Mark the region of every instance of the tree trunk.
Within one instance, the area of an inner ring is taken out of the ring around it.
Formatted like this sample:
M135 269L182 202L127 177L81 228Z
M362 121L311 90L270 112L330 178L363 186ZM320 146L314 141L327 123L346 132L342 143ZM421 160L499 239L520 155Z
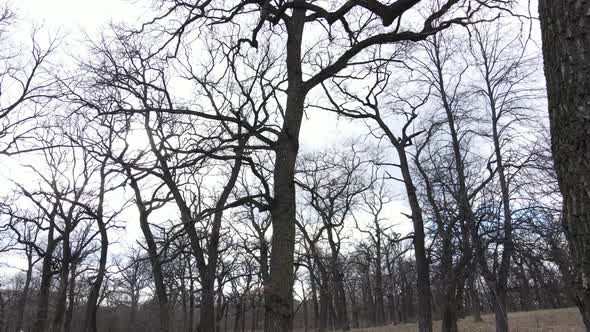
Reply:
M350 297L352 309L352 327L356 329L360 328L359 319L359 306L357 302L356 293L356 291L354 285L350 288Z
M346 298L346 295L344 287L343 273L339 257L339 248L340 244L335 241L331 226L326 229L328 237L331 253L331 268L334 293L335 293L334 300L336 308L336 327L344 331L350 330L350 325L348 317Z
M454 273L453 264L452 241L452 231L442 225L443 229L440 231L442 239L441 260L442 288L441 292L443 293L441 306L442 312L442 319L441 332L457 332L457 312L456 289L456 277Z
M378 223L378 218L376 218L376 238L375 273L375 293L376 315L376 321L378 325L385 325L385 312L384 295L383 288L382 265L381 238L381 230Z
M506 289L498 285L495 289L489 288L493 290L492 298L492 302L495 318L496 332L508 332L508 321L506 307L507 302L507 298Z
M214 214L212 227L209 238L207 249L208 259L206 267L199 269L202 286L202 301L199 326L198 331L203 332L214 331L215 327L215 307L214 303L215 287L215 281L219 256L219 243L220 233L223 216L224 208L239 176L242 164L242 157L238 151L238 155L235 160L228 180L216 204L216 211Z
M54 227L50 226L48 237L48 245L43 259L38 299L36 317L32 332L45 332L47 331L49 299L52 275L52 257L58 242L54 238Z
M312 267L312 262L311 258L308 258L308 263L310 267L309 271L310 275L311 294L312 298L314 318L314 330L318 330L319 326L319 306L317 293L316 278L315 271Z
M288 81L286 109L282 129L275 148L274 187L274 199L271 210L273 233L271 245L270 270L270 281L265 287L265 307L266 311L265 320L265 332L292 332L293 324L292 318L294 272L293 268L295 247L295 230L296 212L294 170L299 147L299 135L303 113L306 92L303 87L301 56L302 35L305 22L305 9L295 8L287 26L288 35L286 48Z
M502 204L504 221L503 226L503 232L504 234L502 243L503 247L500 265L498 269L496 292L498 299L495 304L501 306L493 309L496 315L496 332L504 332L508 330L506 299L507 299L506 291L510 269L513 248L512 237L512 212L510 204L510 191L505 168L501 149L503 138L501 135L501 129L498 125L500 120L500 113L496 105L496 99L493 89L493 83L491 80L493 64L488 63L488 57L484 57L484 63L486 71L485 77L490 110L492 117L492 137L494 148L494 153L496 161L496 165L501 192ZM483 48L481 52L486 52Z
M229 331L228 328L228 323L229 309L229 305L228 305L225 310L224 321L224 330L225 332Z
M368 265L362 267L361 273L364 277L364 280L361 281L362 285L361 287L362 291L362 319L366 327L371 327L375 325L375 305L373 299L372 285L370 275L370 269ZM367 261L369 261L369 257L367 257Z
M328 285L326 280L320 284L320 303L319 320L319 324L318 331L322 332L326 331L328 327L329 316L330 296L328 292Z
M239 332L240 330L240 328L241 318L243 314L242 309L243 308L242 304L241 299L236 303L235 307L234 326L233 330L235 331L233 332Z
M17 331L24 330L23 321L24 323L24 315L29 294L32 277L33 267L32 252L32 248L27 248L27 269L26 273L25 282L21 296L19 299L17 307L17 312L16 329Z
M76 284L77 264L78 263L74 262L71 269L70 274L70 278L69 285L70 283L68 294L68 306L66 312L64 326L64 332L71 332L71 326L73 318L73 314L75 305L76 289Z
M215 321L215 302L214 279L208 279L202 280L202 293L200 311L200 318L198 330L199 332L214 331Z
M471 311L473 319L476 322L480 322L482 321L481 312L481 306L478 291L475 284L475 277L470 275L469 280L469 289L470 299Z
M63 331L63 325L66 306L67 295L69 276L71 256L71 249L69 237L70 233L70 225L67 221L64 230L64 234L62 242L62 256L59 277L59 285L57 293L57 301L55 305L55 309L54 318L52 324L52 332L59 332Z
M252 313L251 328L251 332L256 332L256 331L258 327L258 315L257 304L256 304L253 299L251 303L252 307Z
M458 317L457 310L456 300L455 296L450 297L452 298L447 298L443 307L442 319L441 332L458 332L457 321Z
M335 299L337 322L336 327L344 331L350 331L350 322L349 324L347 305L345 292L344 287L344 283L342 279L342 274L338 268L337 276L335 276L335 280L334 284L336 295Z
M396 325L398 320L396 316L396 311L395 298L393 293L388 293L387 296L389 310L388 310L391 323L395 325L395 323Z
M423 216L419 201L416 194L416 190L411 177L409 165L407 159L405 149L398 149L398 153L402 173L410 206L414 228L413 242L415 251L418 298L418 328L419 332L432 332L432 320L431 291L429 269L429 264L425 246L425 240Z
M152 270L152 274L154 281L156 296L158 300L159 312L159 328L160 332L168 332L170 327L170 320L168 306L168 301L167 292L164 279L162 263L159 256L157 246L152 232L150 228L148 219L149 213L144 205L142 198L140 189L138 184L131 174L131 170L127 167L126 172L135 195L136 205L139 211L139 215L140 227L147 245L147 250Z
M195 294L194 285L194 281L192 272L191 259L190 255L186 258L188 259L189 277L189 301L188 316L189 314L188 321L188 327L187 331L189 332L193 332L194 328L194 317L195 301L195 297L194 292ZM214 329L210 331L215 331Z
M576 302L581 313L587 330L590 331L590 165L590 95L590 68L588 54L590 47L590 0L566 0L560 1L540 0L539 7L543 44L544 64L547 85L553 154L560 190L563 196L564 223L575 267L575 284Z
M220 285L221 284L218 280L218 288L217 292L218 294L216 304L217 309L216 312L216 322L215 331L217 332L221 332L221 325L224 315L226 309L226 305L223 301L222 293Z
M84 325L84 332L97 332L97 323L96 318L98 307L98 303L103 282L106 272L106 267L109 243L107 231L107 227L102 218L102 210L97 219L97 223L99 228L101 243L99 263L96 278L92 284L87 303Z

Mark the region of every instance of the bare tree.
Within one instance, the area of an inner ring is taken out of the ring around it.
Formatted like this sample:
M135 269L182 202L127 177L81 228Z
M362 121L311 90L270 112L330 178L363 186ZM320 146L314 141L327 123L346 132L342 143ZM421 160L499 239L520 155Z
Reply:
M356 220L356 226L363 234L368 235L369 240L374 250L374 262L375 288L375 323L377 326L385 324L387 319L385 301L385 284L383 267L387 266L384 251L388 253L387 247L393 245L392 240L398 236L390 231L394 224L384 217L384 211L388 204L392 202L393 198L389 192L384 179L376 180L368 191L361 193L362 198L361 209L371 217L371 223L364 227L360 225L358 220Z
M363 160L362 153L356 145L352 144L349 148L337 152L317 154L303 157L299 171L301 179L295 180L304 193L304 199L321 221L319 228L313 236L317 239L325 236L327 240L330 258L327 266L330 276L336 314L336 328L343 330L350 330L344 279L344 260L342 254L342 239L345 220L349 219L358 204L361 194L372 185L372 179L364 179L362 173L367 170L367 161ZM308 245L313 247L319 245L308 237ZM318 259L317 254L318 247L314 258Z
M427 102L429 91L412 99L403 97L398 91L401 86L394 86L391 81L393 72L391 67L395 64L395 53L391 58L383 60L378 67L369 66L365 69L375 74L370 79L368 92L364 95L349 88L344 79L336 79L332 81L341 97L333 96L329 98L331 107L319 107L353 119L359 119L368 121L372 135L380 141L384 140L396 151L397 162L385 161L379 161L380 165L392 167L401 173L401 177L386 172L387 178L403 183L410 208L411 214L407 216L412 220L414 229L412 236L414 244L417 268L418 296L420 314L419 318L421 330L430 331L432 327L430 276L428 259L426 250L424 224L422 207L418 197L411 168L411 159L408 151L417 137L423 134L423 130L415 130L413 123L418 117L418 110ZM404 122L398 134L395 126L391 124L392 119L398 119ZM381 109L383 104L389 105L386 110ZM330 95L328 87L324 86L325 92ZM375 53L374 57L379 58L379 53Z
M21 153L37 149L34 145L28 146L29 141L38 125L33 121L48 113L49 109L48 103L61 95L57 88L57 80L52 70L50 58L55 51L59 43L59 38L52 40L45 47L39 37L39 29L34 27L31 33L30 45L16 45L11 35L18 28L15 12L6 4L2 4L0 10L0 43L2 47L0 54L0 79L2 83L0 87L0 154L12 154ZM30 50L26 52L22 51L23 47Z
M467 24L472 20L474 13L491 5L505 6L506 1L447 1L440 3L430 3L424 7L417 6L423 1L396 1L392 3L349 1L340 6L323 6L302 0L288 2L274 2L266 1L240 2L233 4L208 1L193 3L163 3L163 14L143 25L138 34L154 27L153 32L165 40L157 50L168 55L176 56L186 36L196 26L209 22L222 27L226 23L246 25L242 31L248 31L247 35L235 36L236 51L240 52L240 45L246 43L255 48L274 39L272 35L278 31L285 32L281 47L287 52L283 59L286 78L285 100L282 117L283 121L274 149L275 153L274 174L274 203L271 209L274 230L270 266L270 281L267 308L266 331L288 331L292 330L293 266L294 260L296 207L295 198L294 173L299 144L299 138L306 97L310 90L337 74L346 67L365 50L381 44L391 44L421 40L454 24ZM324 32L323 43L305 50L303 41L306 28L314 26ZM417 29L412 29L401 23L403 14L412 13L421 12L416 16L425 18ZM424 317L420 324L421 331L431 331L431 319L425 308L431 308L427 302L422 308ZM241 22L240 18L259 13L258 18L245 21L256 22L251 25ZM163 26L170 21L179 22L174 27ZM328 62L318 62L313 59L328 58ZM356 12L365 12L368 16L356 16ZM330 50L335 52L322 54L322 50ZM312 72L303 74L308 66ZM335 34L343 38L332 38Z
M507 291L511 258L514 249L513 238L513 228L515 188L523 185L517 178L534 156L526 149L518 148L519 144L525 145L530 143L521 133L526 132L524 128L533 128L530 123L531 105L539 95L537 88L533 85L536 55L527 55L526 38L518 34L510 39L504 37L500 27L502 19L494 24L483 24L472 28L472 50L475 63L479 65L479 72L483 83L476 91L484 98L491 127L491 135L487 135L492 142L496 173L501 196L502 216L503 221L500 227L503 238L496 240L501 244L502 252L499 262L493 262L491 271L487 265L482 266L483 275L493 292L495 302L496 330L503 332L508 331L507 302ZM520 51L513 51L511 46L515 47ZM501 250L496 245L495 250ZM519 155L516 151L522 151Z

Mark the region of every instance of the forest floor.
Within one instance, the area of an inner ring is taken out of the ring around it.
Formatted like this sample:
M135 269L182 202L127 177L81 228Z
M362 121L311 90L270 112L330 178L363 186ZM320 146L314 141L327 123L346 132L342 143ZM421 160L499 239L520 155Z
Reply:
M509 324L511 332L584 332L583 323L580 314L576 308L565 308L567 309L547 310L543 310L524 312L519 312L509 313ZM459 321L459 331L466 332L494 332L494 314L482 315L483 322L474 322L470 317ZM413 332L418 330L416 324L405 324L401 325L394 325L377 328L365 329L357 329L352 331L359 332ZM434 323L435 331L440 331L440 321Z

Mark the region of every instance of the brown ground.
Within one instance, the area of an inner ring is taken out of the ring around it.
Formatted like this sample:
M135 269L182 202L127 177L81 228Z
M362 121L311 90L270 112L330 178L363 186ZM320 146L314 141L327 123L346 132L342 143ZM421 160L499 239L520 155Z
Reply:
M544 310L525 312L517 312L509 314L509 324L511 332L584 332L583 324L578 311L574 308L550 310ZM484 322L475 323L470 317L459 321L459 330L466 332L494 332L494 315L483 315ZM416 324L405 324L403 325L391 326L369 329L359 329L353 331L360 332L412 332L417 331ZM435 322L435 331L440 331L440 322Z

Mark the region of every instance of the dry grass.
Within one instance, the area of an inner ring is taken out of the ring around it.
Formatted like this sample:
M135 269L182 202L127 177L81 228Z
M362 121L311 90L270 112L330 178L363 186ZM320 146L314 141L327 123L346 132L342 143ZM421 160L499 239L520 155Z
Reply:
M568 309L548 310L544 310L525 312L517 312L509 314L509 324L511 332L584 332L583 323L579 313L576 308L566 308ZM459 321L459 330L466 332L494 332L494 315L483 315L484 322L475 322L470 318L464 319ZM369 329L358 329L353 331L360 332L413 332L418 330L415 324L400 325ZM435 331L440 331L440 321L435 323Z

